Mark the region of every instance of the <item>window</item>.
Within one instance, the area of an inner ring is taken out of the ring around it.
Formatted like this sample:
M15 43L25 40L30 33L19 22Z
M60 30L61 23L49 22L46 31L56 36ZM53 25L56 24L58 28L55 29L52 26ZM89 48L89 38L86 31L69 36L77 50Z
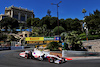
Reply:
M25 37L27 37L27 34L25 34Z

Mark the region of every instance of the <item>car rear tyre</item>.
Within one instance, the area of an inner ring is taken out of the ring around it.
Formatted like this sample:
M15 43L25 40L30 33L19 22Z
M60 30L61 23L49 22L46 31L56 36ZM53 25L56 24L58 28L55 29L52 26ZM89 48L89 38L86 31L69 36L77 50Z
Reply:
M62 63L65 63L65 58L62 58Z
M54 58L48 58L48 60L51 64L52 63L54 62Z

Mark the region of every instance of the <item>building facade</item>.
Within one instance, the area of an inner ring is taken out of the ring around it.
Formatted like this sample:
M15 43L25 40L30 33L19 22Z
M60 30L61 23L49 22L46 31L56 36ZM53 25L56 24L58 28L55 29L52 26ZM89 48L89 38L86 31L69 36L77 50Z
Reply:
M7 15L1 14L0 16L0 20L4 19L5 17L9 17L9 15Z
M13 18L15 18L19 21L18 22L22 23L26 21L27 19L31 17L32 18L34 18L34 14L32 9L32 11L30 10L19 7L14 7L13 5L9 7L7 7L9 8L5 7L5 13L1 18L2 21L2 17L5 16L9 16Z

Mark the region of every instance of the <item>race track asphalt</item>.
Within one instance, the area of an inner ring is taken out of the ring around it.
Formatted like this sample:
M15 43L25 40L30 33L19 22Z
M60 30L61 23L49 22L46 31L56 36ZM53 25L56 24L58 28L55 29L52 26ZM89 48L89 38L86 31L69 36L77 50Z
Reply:
M62 64L58 64L50 63L47 61L40 61L32 59L26 59L19 56L20 51L0 51L0 67L100 67L100 59L86 60L72 60Z

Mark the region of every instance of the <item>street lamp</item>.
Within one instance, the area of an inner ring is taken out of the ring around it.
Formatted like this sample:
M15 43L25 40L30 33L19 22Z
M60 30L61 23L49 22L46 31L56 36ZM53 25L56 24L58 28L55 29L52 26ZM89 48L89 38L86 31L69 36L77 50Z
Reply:
M59 36L60 37L59 33L59 24L58 13L58 6L59 8L58 4L59 4L63 1L58 2L60 3L55 4L51 3L51 5L56 5L57 7L57 18L58 30L58 34ZM60 39L59 37L59 40L60 40Z
M88 28L86 22L82 23L84 24L84 28L86 32L86 39L88 42Z

